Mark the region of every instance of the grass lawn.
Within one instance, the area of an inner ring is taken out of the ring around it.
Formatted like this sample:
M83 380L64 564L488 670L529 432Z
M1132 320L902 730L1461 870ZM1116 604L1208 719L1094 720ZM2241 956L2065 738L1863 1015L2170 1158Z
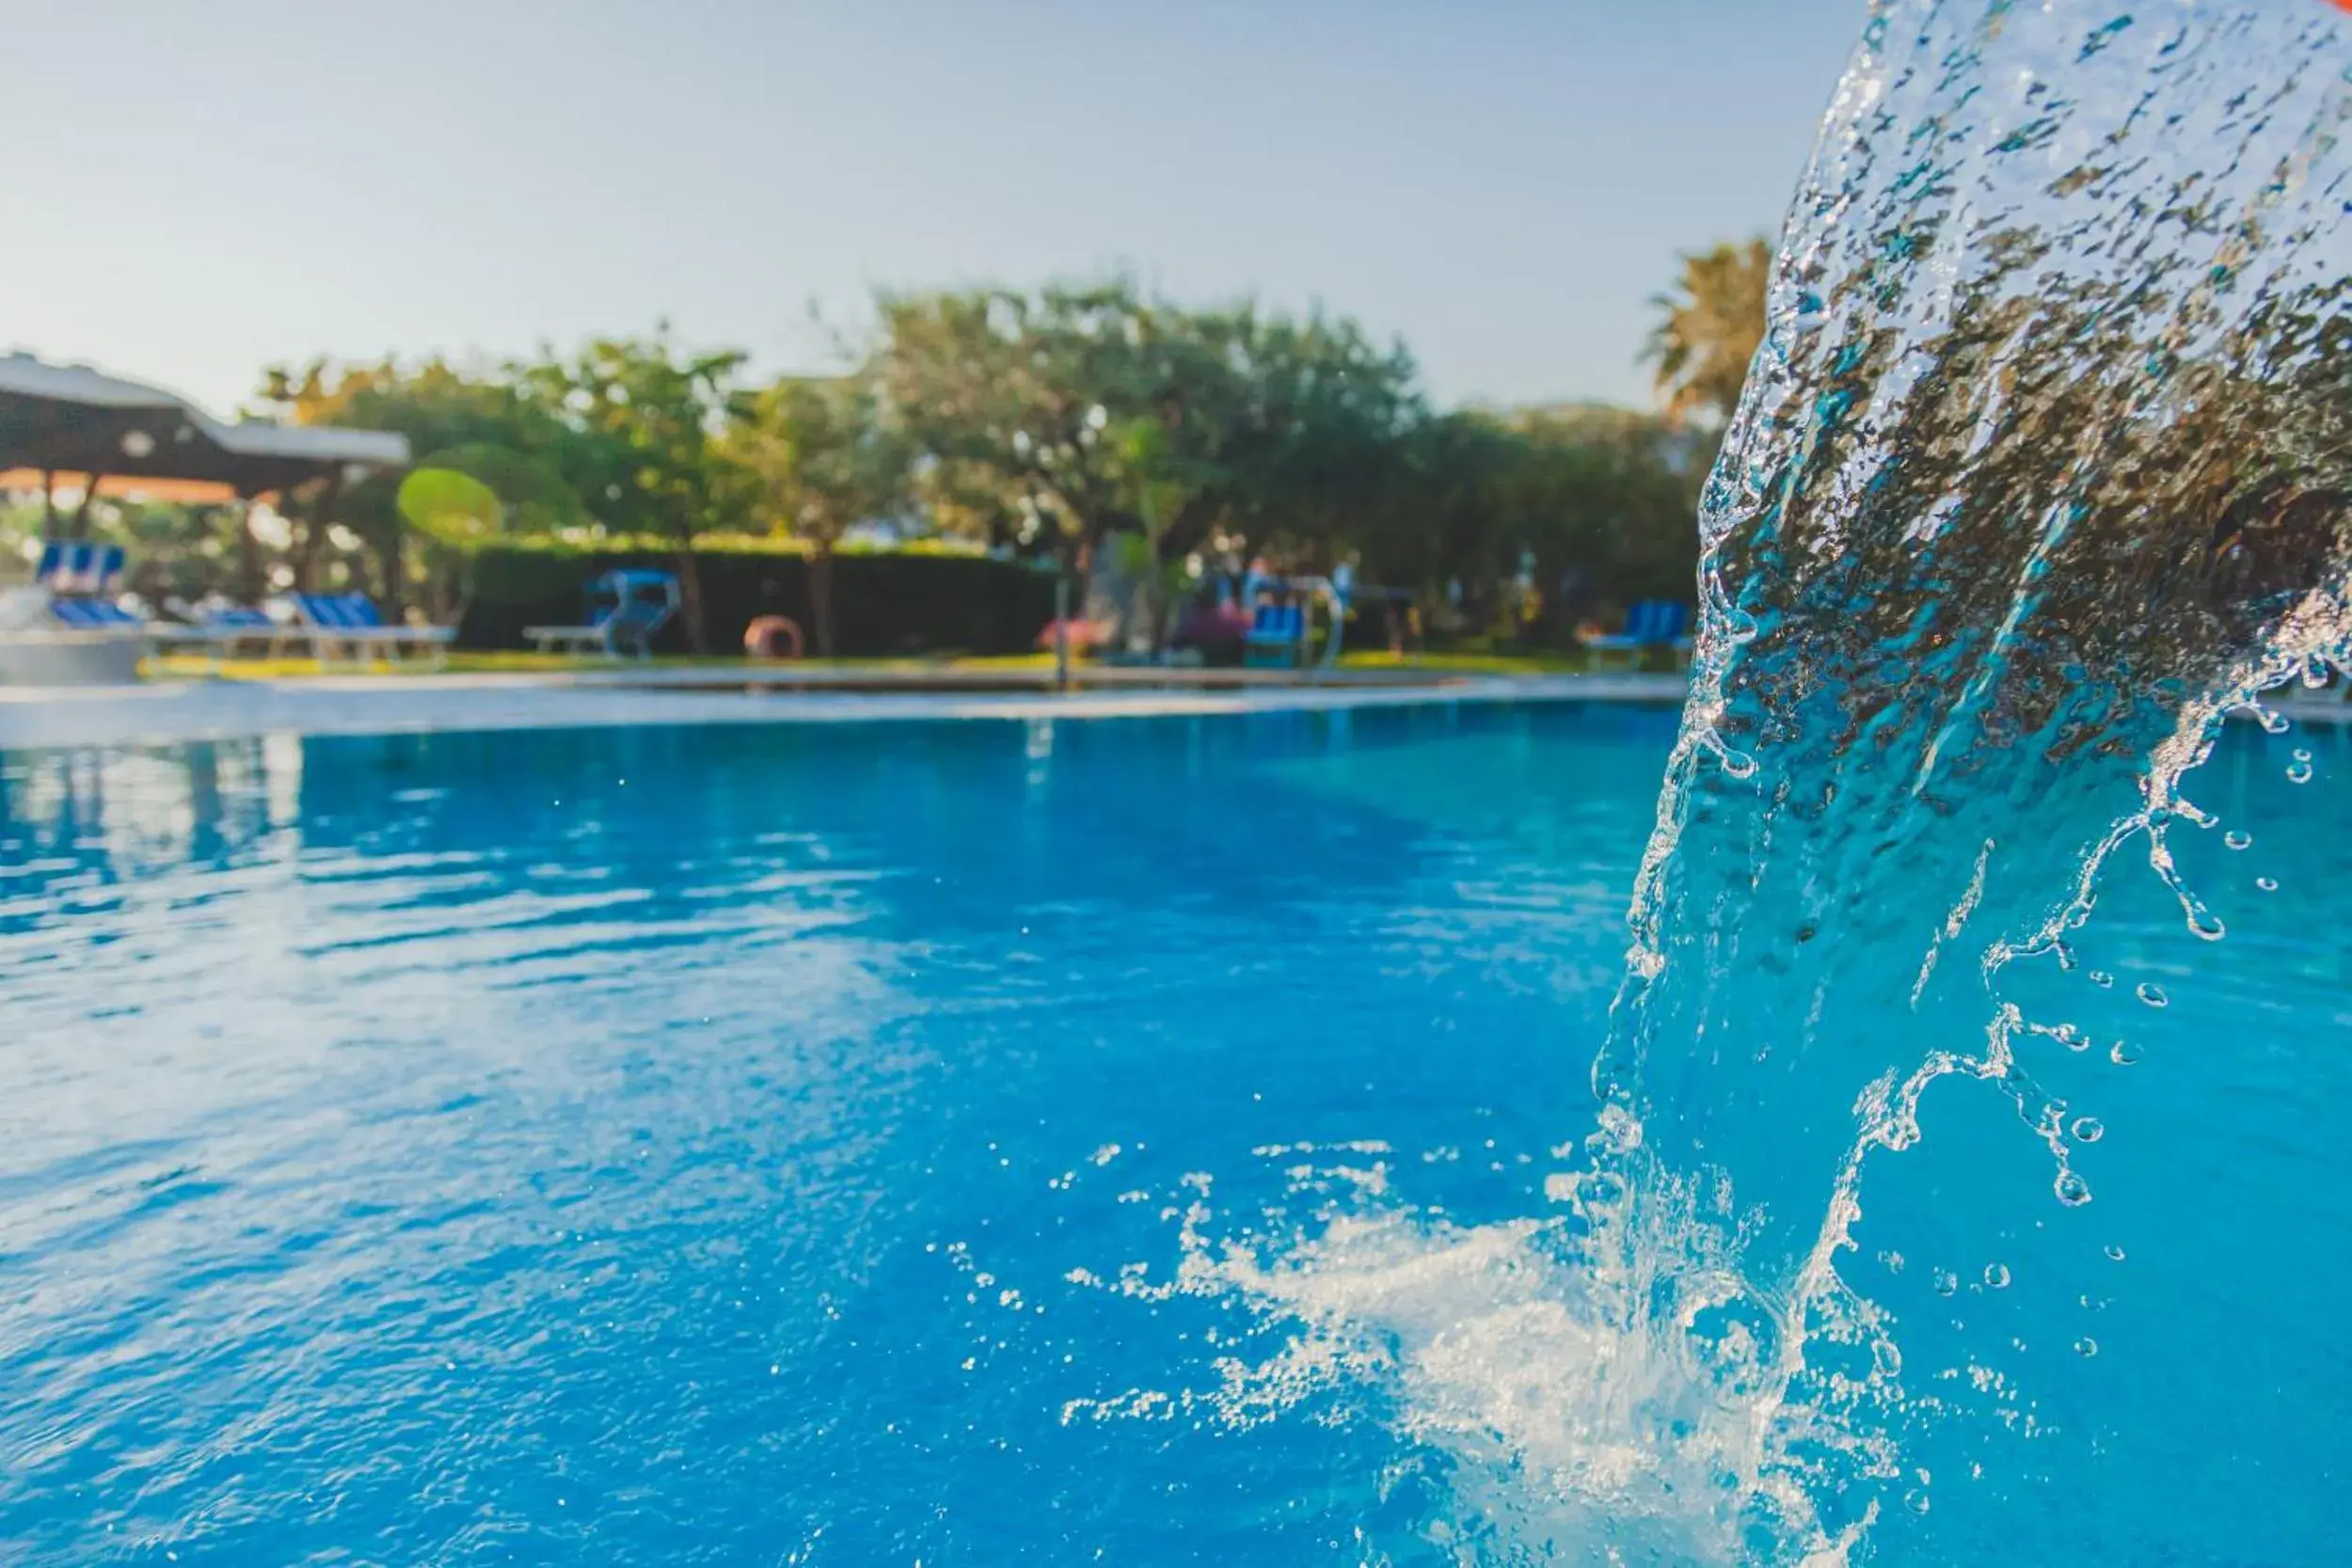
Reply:
M379 660L363 665L339 660L323 668L308 656L282 657L233 657L215 662L203 654L151 655L142 666L149 675L275 680L360 674L500 674L602 673L633 669L704 669L739 672L750 667L736 656L661 656L641 664L587 655L509 651L451 651L437 672L429 658L405 658L397 662ZM1026 655L990 658L805 660L804 666L881 671L899 670L1051 668L1051 657Z
M1525 654L1485 652L1451 652L1396 655L1381 650L1342 654L1342 668L1367 671L1430 671L1467 674L1542 674L1582 672L1592 667L1589 656L1581 652Z
M1460 674L1527 675L1581 672L1592 666L1583 653L1544 654L1466 652L1393 655L1382 649L1344 654L1342 668L1355 672L1421 671ZM363 667L339 661L323 670L309 657L227 659L216 664L200 653L150 657L144 667L149 675L257 680L298 679L364 673L430 674L433 671L428 661L378 662ZM735 656L662 656L643 666L618 664L601 657L573 654L452 651L441 673L452 674L510 674L608 672L625 668L690 669L739 672L753 668ZM1051 653L1034 653L1010 656L815 660L803 661L804 666L879 673L1049 671L1054 665Z

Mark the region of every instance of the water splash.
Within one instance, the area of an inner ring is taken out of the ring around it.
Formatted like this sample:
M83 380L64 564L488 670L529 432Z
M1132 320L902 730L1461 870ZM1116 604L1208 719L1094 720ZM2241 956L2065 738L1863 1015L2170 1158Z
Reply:
M1905 1370L1921 1340L1949 1348L1978 1314L2030 1290L2030 1262L1926 1260L1906 1315L1890 1306L1903 1275L1863 1271L1865 1208L1898 1236L1934 1235L1935 1193L1903 1174L1946 1101L1973 1086L2046 1162L2050 1223L2099 1212L2078 1158L2107 1128L2077 1104L2139 1054L2053 1009L2101 896L2135 851L2197 938L2227 934L2178 859L2176 840L2217 824L2183 790L2233 712L2283 727L2260 694L2285 682L2326 683L2352 652L2352 344L2345 23L2317 1L2120 8L1879 0L1833 101L1782 238L1767 333L1704 499L1701 627L1691 695L1635 885L1626 980L1592 1075L1599 1119L1547 1186L1565 1215L1466 1227L1381 1194L1247 1244L1212 1244L1205 1212L1186 1227L1184 1289L1236 1295L1301 1334L1295 1353L1229 1371L1229 1390L1288 1386L1304 1367L1392 1387L1402 1427L1448 1449L1464 1496L1513 1497L1515 1552L1579 1560L1840 1561L1900 1519L1922 1530L1951 1477L1916 1462L1922 1431L1978 1419L2030 1443L2052 1433L2016 1380L1969 1354L1925 1376ZM2076 1227L2045 1245L2103 1248Z
M2068 1115L2073 1068L2027 1048L2046 1039L2080 1052L2082 1030L2007 996L2013 967L2045 958L2064 971L2122 851L2136 844L2198 938L2226 934L2174 857L2177 830L2214 825L2182 792L2229 715L2287 680L2324 681L2352 645L2346 524L2352 475L2344 27L2320 6L2026 7L1880 4L1834 102L1783 239L1767 335L1705 499L1701 640L1690 703L1637 889L1628 981L1595 1083L1609 1114L1641 1129L1636 1159L1597 1137L1593 1159L1622 1172L1629 1237L1650 1232L1638 1213L1674 1172L1710 1171L1753 1224L1742 1266L1794 1323L1780 1409L1836 1421L1836 1479L1881 1504L1919 1491L1882 1456L1918 1398L1902 1388L1890 1322L1848 1282L1867 1164L1921 1142L1923 1097L1945 1078L1987 1085L2048 1149L2060 1208L2090 1204Z

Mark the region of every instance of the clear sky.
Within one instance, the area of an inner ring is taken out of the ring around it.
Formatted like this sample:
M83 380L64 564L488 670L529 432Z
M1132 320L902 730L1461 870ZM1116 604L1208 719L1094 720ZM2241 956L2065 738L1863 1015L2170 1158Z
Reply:
M164 383L226 412L250 393L262 364L322 354L504 356L670 319L686 341L748 347L771 369L818 363L824 341L807 311L854 325L872 287L1034 281L1121 267L1181 297L1325 306L1411 345L1441 400L1647 399L1635 355L1677 251L1775 225L1862 13L1862 0L876 0L818 6L782 0L84 0L10 8L0 139L10 233L0 252L0 343Z

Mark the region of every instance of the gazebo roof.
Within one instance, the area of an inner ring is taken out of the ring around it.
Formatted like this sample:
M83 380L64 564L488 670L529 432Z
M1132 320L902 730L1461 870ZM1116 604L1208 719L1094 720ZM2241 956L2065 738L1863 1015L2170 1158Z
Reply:
M167 391L78 366L59 366L20 354L0 357L0 474L9 470L55 471L102 477L112 482L162 481L176 488L192 482L247 496L274 492L339 473L355 478L365 472L406 467L411 458L407 439L395 433L215 420L190 402Z

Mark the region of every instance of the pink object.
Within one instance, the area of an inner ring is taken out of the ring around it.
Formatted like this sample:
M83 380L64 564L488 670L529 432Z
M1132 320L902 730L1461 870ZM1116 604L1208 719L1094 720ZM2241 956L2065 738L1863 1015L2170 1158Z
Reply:
M1068 644L1073 653L1084 652L1095 644L1108 641L1114 629L1111 626L1073 617L1064 621L1050 621L1038 636L1035 645L1041 650L1052 650L1057 644L1058 629L1066 634Z

